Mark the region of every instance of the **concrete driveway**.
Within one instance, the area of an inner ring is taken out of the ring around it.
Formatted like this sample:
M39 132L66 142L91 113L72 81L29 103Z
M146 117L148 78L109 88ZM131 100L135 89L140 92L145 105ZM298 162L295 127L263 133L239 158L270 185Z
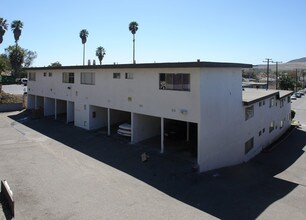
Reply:
M24 113L0 113L0 179L7 179L12 189L16 203L16 219L209 219L213 218L226 219L306 219L306 158L305 154L306 134L306 128L296 129L292 134L270 153L262 153L249 162L241 165L199 174L192 171L192 162L179 155L168 153L161 155L158 147L149 147L146 143L131 145L125 140L107 136L99 132L89 132L50 118L38 119L24 119ZM146 163L142 163L140 155L144 152L151 156ZM299 109L303 112L306 106L300 105Z

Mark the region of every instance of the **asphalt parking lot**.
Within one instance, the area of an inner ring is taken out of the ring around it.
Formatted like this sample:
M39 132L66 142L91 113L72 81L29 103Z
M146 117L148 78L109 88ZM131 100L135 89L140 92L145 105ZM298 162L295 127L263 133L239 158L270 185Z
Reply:
M13 191L16 204L16 219L215 219L306 219L306 158L305 154L306 134L306 126L296 130L276 148L271 153L262 153L247 163L240 165L199 174L192 170L193 162L177 154L167 153L161 155L158 148L152 146L148 147L146 143L131 145L125 140L107 136L99 132L89 132L50 118L36 119L25 118L24 113L0 113L0 179L7 179ZM306 124L302 115L306 108L306 103L301 99L292 105L296 109L298 118L302 124ZM143 163L140 156L145 151L150 157L148 161Z

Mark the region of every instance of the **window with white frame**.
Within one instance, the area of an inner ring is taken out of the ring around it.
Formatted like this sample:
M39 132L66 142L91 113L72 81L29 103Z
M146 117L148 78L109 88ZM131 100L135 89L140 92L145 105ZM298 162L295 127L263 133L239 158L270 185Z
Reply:
M186 91L190 91L190 74L188 73L160 73L159 78L159 88L162 90L169 90Z
M63 72L62 75L62 82L65 83L72 83L73 85L74 81L74 73L72 72Z
M274 106L275 104L275 98L273 97L271 98L270 99L270 108Z
M270 133L274 130L275 122L273 121L270 122L269 131Z
M28 77L29 81L36 81L36 73L34 72L30 72Z
M116 79L120 79L121 75L120 73L113 73L113 78Z
M254 115L254 106L252 105L253 106L246 107L245 110L245 120L249 120L248 119L253 117Z
M280 124L280 128L282 128L284 125L284 120L281 120Z
M82 72L81 75L81 84L94 85L95 83L95 73L91 72Z
M125 73L125 79L133 79L133 73Z
M253 137L246 142L245 143L245 154L247 154L254 146L254 138Z

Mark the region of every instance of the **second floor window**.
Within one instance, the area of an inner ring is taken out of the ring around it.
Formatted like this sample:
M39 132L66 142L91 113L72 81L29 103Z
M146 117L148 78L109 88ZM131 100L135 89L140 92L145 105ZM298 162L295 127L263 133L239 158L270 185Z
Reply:
M64 83L72 83L73 85L74 81L74 73L72 72L63 72L62 77L63 84Z
M87 73L81 73L81 84L83 84L94 85L95 83L95 73L89 72L85 72Z
M36 73L34 72L30 72L28 77L29 81L36 81Z
M248 119L253 117L254 115L254 106L253 105L249 107L246 107L245 110L245 120L249 120Z
M171 90L186 91L190 91L190 74L184 73L160 73L159 78L159 88L162 90Z

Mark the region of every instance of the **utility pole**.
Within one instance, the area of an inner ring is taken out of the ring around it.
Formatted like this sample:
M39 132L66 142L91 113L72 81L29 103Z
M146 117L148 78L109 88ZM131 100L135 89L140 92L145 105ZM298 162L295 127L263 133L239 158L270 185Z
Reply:
M298 80L298 69L296 69L296 87L295 85L296 89L295 87L295 92L297 92Z
M266 58L263 62L267 63L267 83L266 90L268 90L269 84L269 63L272 62L272 59L268 58Z
M283 63L280 61L273 61L271 62L276 64L276 89L278 89L278 64Z
M305 70L302 70L303 76L303 83L302 88L305 89L305 79L304 81Z

